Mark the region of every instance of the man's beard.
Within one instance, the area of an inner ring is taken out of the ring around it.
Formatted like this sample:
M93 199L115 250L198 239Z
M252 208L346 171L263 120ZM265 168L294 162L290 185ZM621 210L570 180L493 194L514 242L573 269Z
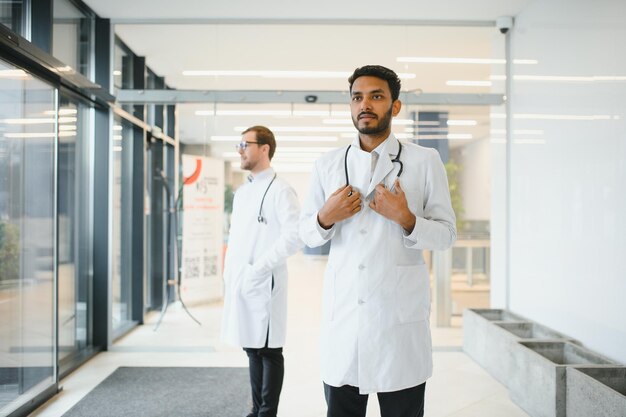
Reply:
M357 130L362 134L369 134L367 135L378 134L384 132L389 128L391 122L392 116L392 105L389 109L385 114L382 119L378 120L378 124L375 126L371 126L359 127L358 122L358 114L356 121L353 117L353 123Z
M249 170L249 171L253 170L256 166L258 162L259 161L255 161L248 159L241 162L241 169L244 170Z

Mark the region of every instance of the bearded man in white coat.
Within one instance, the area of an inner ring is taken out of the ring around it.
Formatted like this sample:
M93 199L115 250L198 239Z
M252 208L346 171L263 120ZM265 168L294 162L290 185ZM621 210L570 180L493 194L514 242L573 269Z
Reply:
M312 175L310 191L301 216L300 235L306 245L316 247L332 240L324 281L321 338L321 369L329 417L364 417L369 393L377 393L382 417L423 417L425 384L432 373L432 348L429 324L430 304L429 274L421 250L445 250L456 240L455 215L452 209L446 173L438 151L410 143L401 143L391 132L391 121L400 111L400 81L395 72L382 66L370 65L356 69L350 78L351 116L358 133L351 145L327 153L316 162Z
M242 132L242 140L237 146L241 161L241 168L250 172L246 182L235 192L224 272L225 292L222 328L222 340L233 345L244 348L249 358L250 380L252 395L252 409L248 417L276 417L284 373L284 361L282 350L285 341L287 306L287 258L297 252L302 245L298 235L299 206L297 196L293 188L277 176L270 164L276 148L275 137L269 129L263 126L253 126Z

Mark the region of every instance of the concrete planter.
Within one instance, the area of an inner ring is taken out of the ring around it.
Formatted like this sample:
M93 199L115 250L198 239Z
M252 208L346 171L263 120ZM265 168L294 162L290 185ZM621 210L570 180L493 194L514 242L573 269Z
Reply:
M568 341L574 343L578 343L564 335L546 327L533 322L494 322L495 329L495 335L499 337L499 356L491 360L491 367L490 372L499 382L508 387L509 387L512 374L518 371L520 351L525 348L517 342L522 341Z
M626 367L568 367L566 374L566 403L567 417L622 417L626 416Z
M516 356L514 367L511 371L509 388L512 400L533 417L566 417L566 365L614 365L610 360L574 344L569 342L557 341L520 341L519 344L522 348Z
M546 327L533 322L499 322L494 324L509 333L517 339L553 340L562 340L572 341L571 339L564 335Z
M464 332L463 341L463 349L469 356L501 383L508 387L510 363L510 350L517 339L512 333L505 331L495 324L512 323L528 323L524 318L511 313L505 310L471 309L464 310L463 325Z

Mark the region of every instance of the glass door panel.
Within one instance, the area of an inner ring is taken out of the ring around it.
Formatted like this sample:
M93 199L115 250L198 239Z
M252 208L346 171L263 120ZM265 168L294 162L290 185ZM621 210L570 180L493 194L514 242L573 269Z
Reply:
M56 383L55 294L55 180L56 92L54 88L4 61L0 63L0 109L0 318L0 416L10 413Z

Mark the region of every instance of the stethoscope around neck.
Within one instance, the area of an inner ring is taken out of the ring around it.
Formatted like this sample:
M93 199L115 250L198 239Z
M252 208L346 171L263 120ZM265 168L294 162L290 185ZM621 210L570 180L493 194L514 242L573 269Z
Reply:
M402 150L402 143L398 140L399 149L397 155L390 162L399 164L399 170L396 176L396 180L400 177L403 171L403 164L401 160L400 161L400 157ZM347 162L348 155L351 145L349 145L346 150L344 160L344 165L346 185L350 185L349 178ZM352 193L350 190L349 197Z
M259 211L257 219L258 223L263 224L267 224L267 220L263 215L262 213L264 201L267 194L271 186L276 178L276 174L274 172L274 175L272 179L266 189L263 195L261 203L259 209Z

